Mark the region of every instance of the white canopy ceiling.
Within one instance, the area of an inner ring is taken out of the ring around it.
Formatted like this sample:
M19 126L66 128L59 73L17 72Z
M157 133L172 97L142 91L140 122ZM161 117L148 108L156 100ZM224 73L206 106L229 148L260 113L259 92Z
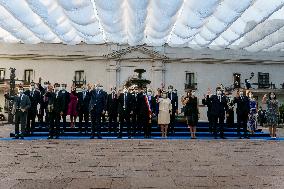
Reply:
M250 51L275 51L284 50L284 0L0 0L0 41L6 43L25 43L29 44L46 43L61 43L74 45L83 42L89 44L116 43L121 44L138 45L145 44L153 46L160 46L166 44L175 47L190 47L196 49L204 48L208 47L214 49L222 49L226 48L243 49Z

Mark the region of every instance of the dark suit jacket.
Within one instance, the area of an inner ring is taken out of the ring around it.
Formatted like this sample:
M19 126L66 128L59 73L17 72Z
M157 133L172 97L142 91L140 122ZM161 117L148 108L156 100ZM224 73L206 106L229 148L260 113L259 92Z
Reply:
M145 98L147 98L147 95L142 94L144 93L139 93L137 97L137 111L138 115L147 117L148 118L150 114L150 112Z
M100 114L104 111L106 110L106 93L103 91L102 90L98 92L97 90L94 90L90 91L90 98L89 111L95 110L96 113Z
M14 108L18 108L25 109L27 111L31 106L31 102L28 96L24 94L22 94L22 97L18 96L10 96L7 94L4 95L6 99L11 100L15 101L14 102Z
M77 110L78 112L85 113L89 112L90 95L90 94L87 90L86 92L86 94L85 99L83 93L84 92L80 92L76 95L78 95L78 99Z
M124 93L121 93L118 98L118 113L121 114L124 112L124 109L128 115L131 111L133 111L134 110L133 105L133 99L130 93L127 93L127 95L125 101L125 110L124 107Z
M33 92L29 90L28 90L24 92L29 98L31 102L31 107L32 108L28 109L34 113L38 112L37 111L37 106L41 101L41 96L39 91L38 90L34 90Z
M207 102L208 100L210 105L211 103L211 108L210 115L217 116L225 116L225 113L228 109L227 103L227 99L223 94L221 97L221 102L219 99L217 95L213 95L209 98L208 96L207 98Z
M58 98L57 96L59 102L56 102L61 105L61 108L60 108L64 114L67 114L69 102L70 102L70 94L69 92L60 90L58 94Z
M62 102L60 97L59 96L59 92L56 96L56 93L52 92L48 92L45 94L45 98L46 96L48 106L52 106L53 108L52 112L54 112L58 114L64 111L65 108L62 106Z
M168 92L168 98L171 99L172 108L172 112L176 112L176 111L178 108L178 97L177 93L173 92Z
M117 94L114 94L110 93L109 95L108 93L107 100L106 110L107 110L109 115L117 115L118 111L118 101Z
M211 112L211 107L212 105L210 100L209 99L209 95L207 95L206 98L202 99L202 104L207 106L208 109L207 112L208 113L210 114Z
M243 99L240 98L242 97L235 97L233 101L236 105L237 103L236 113L239 115L248 115L250 111L250 105L249 98L247 96L243 96Z

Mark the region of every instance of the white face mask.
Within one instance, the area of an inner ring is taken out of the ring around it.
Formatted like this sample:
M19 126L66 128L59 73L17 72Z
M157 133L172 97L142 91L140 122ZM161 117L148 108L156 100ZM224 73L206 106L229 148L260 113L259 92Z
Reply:
M151 92L147 92L147 95L150 96L153 94Z
M23 90L19 90L19 94L23 94L24 91Z
M194 92L192 92L192 96L195 96L196 93Z
M249 94L249 97L252 98L253 98L253 94Z
M98 90L103 90L103 87L99 86L101 87L98 87Z
M127 93L127 89L123 89L123 93Z
M238 93L241 95L239 96L243 96L243 92Z
M271 99L274 99L275 97L276 96L272 94L271 96L270 94Z
M217 95L221 95L223 93L219 90L217 90Z
M55 91L59 91L59 87L55 87Z
M170 88L168 91L171 92L174 90Z
M62 88L60 89L65 91L66 89L66 87L60 87Z

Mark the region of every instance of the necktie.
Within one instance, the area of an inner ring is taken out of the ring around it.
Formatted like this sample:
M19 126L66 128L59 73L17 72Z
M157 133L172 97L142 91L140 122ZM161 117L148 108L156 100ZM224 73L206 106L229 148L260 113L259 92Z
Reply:
M172 101L172 91L170 94L170 98Z
M126 93L124 93L124 108L126 108Z
M219 101L221 102L221 96L218 96Z
M114 93L112 93L112 99L114 99Z
M85 99L86 93L87 92L83 92L83 101Z

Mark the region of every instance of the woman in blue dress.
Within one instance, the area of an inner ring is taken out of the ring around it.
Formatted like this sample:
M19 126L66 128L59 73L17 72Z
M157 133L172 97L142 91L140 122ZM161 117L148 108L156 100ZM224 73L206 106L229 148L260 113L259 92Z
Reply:
M278 101L274 92L270 92L268 96L268 98L266 94L263 96L262 103L266 104L267 106L267 123L269 127L270 135L272 139L276 139L276 127L278 123L279 105Z
M253 135L257 128L257 103L254 97L252 92L249 92L248 97L249 95L250 106L250 110L248 124L248 129L251 133Z

